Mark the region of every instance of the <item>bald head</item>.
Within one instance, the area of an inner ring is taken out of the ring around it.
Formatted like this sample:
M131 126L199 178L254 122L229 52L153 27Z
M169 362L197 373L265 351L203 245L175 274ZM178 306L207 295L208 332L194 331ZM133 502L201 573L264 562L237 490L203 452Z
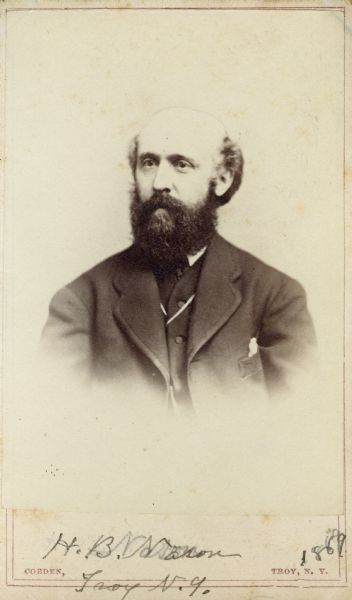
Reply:
M138 188L145 180L143 174L148 176L149 182L153 184L152 189L166 189L178 197L178 187L186 191L186 197L182 199L188 204L198 201L211 184L215 194L223 204L229 200L238 188L241 182L243 163L241 151L229 137L223 124L217 119L208 113L187 108L169 108L154 114L132 141L129 157Z
M139 142L142 147L151 143L155 143L164 150L173 150L176 148L180 154L199 154L203 160L209 160L218 161L221 145L223 140L227 135L224 126L216 119L210 115L202 112L184 108L164 109L153 116L141 131L139 135ZM171 144L175 147L171 149Z

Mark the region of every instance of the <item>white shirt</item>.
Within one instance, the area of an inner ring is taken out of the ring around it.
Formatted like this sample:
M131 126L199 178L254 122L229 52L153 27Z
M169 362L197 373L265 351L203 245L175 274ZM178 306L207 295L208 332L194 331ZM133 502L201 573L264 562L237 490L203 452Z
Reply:
M204 246L201 250L194 255L187 255L188 261L190 266L194 266L192 265L203 255L207 248L207 246Z

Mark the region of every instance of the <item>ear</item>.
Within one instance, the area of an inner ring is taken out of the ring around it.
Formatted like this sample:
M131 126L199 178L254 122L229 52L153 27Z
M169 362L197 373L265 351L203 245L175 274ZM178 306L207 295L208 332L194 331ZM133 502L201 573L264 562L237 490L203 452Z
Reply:
M234 174L231 170L225 169L222 165L218 170L213 180L214 182L214 191L217 197L221 197L228 191L234 179Z

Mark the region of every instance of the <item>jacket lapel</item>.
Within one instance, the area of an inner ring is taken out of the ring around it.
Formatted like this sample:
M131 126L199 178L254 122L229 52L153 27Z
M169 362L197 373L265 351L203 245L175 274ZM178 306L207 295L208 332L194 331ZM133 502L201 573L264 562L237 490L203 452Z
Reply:
M188 350L188 358L189 362L205 343L215 334L237 309L241 302L242 297L239 285L241 270L238 262L236 250L216 233L206 253L197 289L195 301L190 327Z
M114 281L114 286L118 294L118 298L113 308L114 317L137 347L146 355L161 372L166 380L169 380L168 355L164 319L160 306L160 298L157 283L152 272L141 265L134 258L133 247L127 254L125 263L116 275Z

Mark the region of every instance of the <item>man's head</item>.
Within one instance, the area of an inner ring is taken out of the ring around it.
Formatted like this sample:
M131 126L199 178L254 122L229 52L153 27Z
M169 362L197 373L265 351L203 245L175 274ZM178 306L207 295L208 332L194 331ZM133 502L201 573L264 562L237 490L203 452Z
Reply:
M215 230L217 221L216 211L219 206L227 202L238 188L241 182L243 163L242 155L239 149L229 138L222 124L215 118L205 113L189 109L174 108L161 111L155 115L134 139L131 146L129 157L135 183L132 194L131 213L132 228L136 245L155 263L163 264L175 262L186 254L194 254L209 242Z

